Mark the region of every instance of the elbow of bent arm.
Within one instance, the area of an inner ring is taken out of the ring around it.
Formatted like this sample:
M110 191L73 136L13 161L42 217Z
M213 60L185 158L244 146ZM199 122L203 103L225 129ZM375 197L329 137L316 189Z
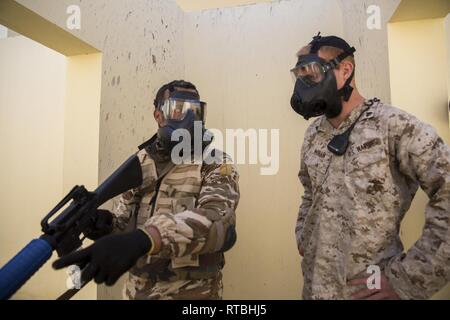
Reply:
M236 220L234 210L228 210L221 218L216 220L214 219L210 227L208 238L202 251L202 253L226 252L230 250L235 244L237 240L236 224L235 222Z

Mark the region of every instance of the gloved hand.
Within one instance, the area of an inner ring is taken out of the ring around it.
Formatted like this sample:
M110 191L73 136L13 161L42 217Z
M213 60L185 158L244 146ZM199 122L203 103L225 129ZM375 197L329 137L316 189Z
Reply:
M84 231L83 234L88 238L95 241L106 235L110 234L113 230L113 214L107 210L96 209L95 220L94 225L90 228Z
M152 247L152 242L147 234L139 229L128 233L106 236L85 249L73 252L55 261L52 266L56 269L60 269L71 265L76 264L83 270L81 277L82 284L95 278L95 282L99 284L105 282L106 285L111 286L126 272L136 263L139 258L149 252Z

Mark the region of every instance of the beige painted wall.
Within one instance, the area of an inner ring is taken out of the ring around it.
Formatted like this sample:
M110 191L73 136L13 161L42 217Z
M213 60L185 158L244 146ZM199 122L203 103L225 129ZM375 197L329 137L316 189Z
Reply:
M415 115L420 119L432 125L448 145L450 138L448 112L448 87L447 83L448 75L448 58L446 44L446 35L444 19L430 19L393 23L389 24L389 46L390 68L392 95L392 104ZM401 232L403 241L407 250L420 237L424 221L424 210L428 200L423 191L419 191L413 203L402 224ZM444 289L434 298L450 299L450 284Z
M99 140L101 77L102 55L98 54L93 54L69 57L67 60L66 101L65 113L64 152L64 171L63 190L64 194L68 193L76 184L83 184L89 190L93 190L98 186Z
M94 190L99 184L98 174L99 156L99 141L100 109L102 56L101 53L67 57L67 69L64 123L64 148L63 171L63 183L62 188L64 196L76 185L84 185L89 191ZM92 281L76 295L73 299L97 299L97 286ZM86 241L85 245L90 244Z
M0 159L0 230L0 264L2 265L35 237L40 236L40 220L62 198L64 135L64 102L66 67L66 57L24 37L20 36L0 40L0 146L2 155ZM55 288L61 283L64 290L65 272L54 272L48 264L20 290L15 298L54 298L58 292Z
M7 156L0 159L1 173L0 177L2 209L1 242L5 247L0 257L2 265L28 242L40 235L40 221L75 184L84 184L90 191L98 185L98 152L101 74L101 54L77 56L68 58L29 39L22 36L0 40L1 52L1 87L0 96L2 132L0 146ZM66 290L66 272L55 272L49 265L55 257L51 260L13 297L17 299L53 299ZM90 283L75 299L96 299L96 286ZM27 201L22 202L25 194Z

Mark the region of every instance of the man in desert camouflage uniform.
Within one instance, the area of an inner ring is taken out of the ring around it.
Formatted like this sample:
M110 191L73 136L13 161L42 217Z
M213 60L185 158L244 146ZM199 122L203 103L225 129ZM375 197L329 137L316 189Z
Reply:
M121 195L118 200L113 213L99 209L97 225L95 229L85 233L90 238L97 239L114 229L115 233L126 234L130 230L135 230L136 238L145 234L144 242L150 239L151 244L145 248L146 255L139 253L133 256L123 293L125 299L192 299L197 300L222 298L222 269L224 265L224 253L234 245L236 239L235 226L235 210L239 200L238 173L226 155L218 150L209 152L209 157L203 161L194 161L175 165L171 159L170 147L161 132L168 126L166 102L173 97L174 107L173 112L184 112L186 105L183 101L200 100L196 87L186 81L174 81L162 87L156 95L154 116L159 125L158 134L140 147L141 151L137 154L142 168L143 180L142 185ZM104 279L90 275L98 284ZM107 282L110 286L112 281Z
M328 100L327 110L308 127L302 149L299 177L304 189L296 227L296 235L299 251L303 257L302 266L304 277L303 298L311 299L428 299L450 281L450 149L437 134L434 129L406 112L385 104L376 99L366 100L355 89L353 49L342 39L335 37L323 37L319 35L298 53L299 62L293 71L298 78L292 104L294 110L307 118L318 114L313 113L314 99ZM421 238L405 253L399 235L400 224L419 186L427 193L429 200L425 212L425 224ZM299 82L322 76L330 80L341 103L333 105L333 100L319 90L311 95L310 88ZM381 271L381 288L369 289L367 269L372 265L378 266ZM327 75L314 73L314 68L340 56ZM342 134L338 140L332 138Z

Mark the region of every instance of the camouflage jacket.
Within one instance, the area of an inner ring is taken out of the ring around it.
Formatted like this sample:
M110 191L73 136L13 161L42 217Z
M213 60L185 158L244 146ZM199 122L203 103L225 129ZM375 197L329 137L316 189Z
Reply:
M172 166L166 175L161 179L158 188L158 170L148 148L141 150L138 154L142 168L143 182L140 187L129 191L120 196L114 210L115 217L115 228L119 230L125 230L136 209L138 210L137 221L137 227L145 229L152 226L157 228L162 238L162 249L157 255L142 257L130 271L134 276L155 281L167 281L204 279L217 276L224 264L223 252L233 246L235 239L235 210L239 202L238 174L234 165L227 163L219 163L226 158L225 154L218 152L216 157L223 156L213 164L185 164ZM158 189L154 210L150 203L157 189Z
M450 281L450 239L449 226L450 204L450 149L429 125L424 124L411 115L391 106L377 102L365 112L366 106L361 106L353 110L349 118L336 129L323 117L317 119L307 130L303 144L299 177L304 189L296 227L297 243L305 250L302 265L304 276L303 298L322 299L348 299L353 291L346 285L348 280L368 276L366 272L369 265L378 265L385 273L394 289L402 299L426 299ZM429 200L425 212L425 224L421 238L405 254L399 235L400 224L419 186L427 193ZM357 118L363 112L351 135L349 147L344 156L336 156L327 150L327 145L333 136L344 132Z

